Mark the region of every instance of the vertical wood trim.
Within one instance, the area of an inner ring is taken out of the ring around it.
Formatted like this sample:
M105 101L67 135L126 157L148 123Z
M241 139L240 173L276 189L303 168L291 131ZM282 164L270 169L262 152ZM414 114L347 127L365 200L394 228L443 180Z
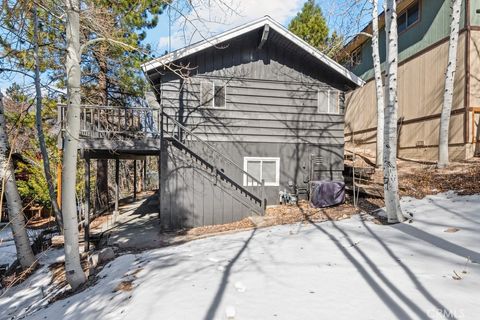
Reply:
M133 181L133 200L134 202L137 201L137 160L134 160L134 171L133 176L134 174Z
M146 181L147 165L147 159L143 160L143 165L142 172L143 170L142 177L142 188L141 190L145 192L146 190Z
M91 189L90 178L91 174L90 173L90 158L86 158L85 161L85 206L84 229L84 239L85 245L84 249L87 253L89 250L89 244L90 240L89 238L90 232L89 228L90 224L90 187Z
M62 161L59 161L57 165L57 200L58 206L61 211L62 208L62 172L63 170L62 165ZM59 149L59 159L63 159L63 150L61 149Z
M118 213L119 207L119 158L115 159L115 197L114 216L114 224L117 220L118 216L119 212Z
M465 0L465 22L466 28L465 51L465 101L464 105L465 109L464 116L464 143L468 143L469 139L468 138L468 119L469 113L468 111L470 107L470 48L471 34L470 11L470 0Z

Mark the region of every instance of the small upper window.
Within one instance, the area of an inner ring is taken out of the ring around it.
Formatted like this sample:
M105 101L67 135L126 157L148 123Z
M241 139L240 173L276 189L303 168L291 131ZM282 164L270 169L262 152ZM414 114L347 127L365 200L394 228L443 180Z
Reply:
M398 16L397 20L398 28L398 32L401 32L407 29L418 21L419 21L420 16L419 11L419 2L417 1L406 10Z
M213 82L209 81L204 81L200 83L200 105L203 106L217 108L226 108L226 86L217 85Z
M362 47L360 47L356 49L351 53L349 58L347 62L348 67L352 68L362 63Z
M318 113L335 114L339 114L339 93L337 90L329 89L323 89L318 91L317 105L317 109Z

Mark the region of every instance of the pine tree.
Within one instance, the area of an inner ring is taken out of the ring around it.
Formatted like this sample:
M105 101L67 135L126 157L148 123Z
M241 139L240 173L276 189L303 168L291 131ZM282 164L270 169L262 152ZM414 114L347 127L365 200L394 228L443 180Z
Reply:
M314 0L307 0L301 10L289 24L288 29L299 37L331 58L337 60L342 57L339 55L344 44L344 37L334 30L330 36L329 33L329 29L321 8Z

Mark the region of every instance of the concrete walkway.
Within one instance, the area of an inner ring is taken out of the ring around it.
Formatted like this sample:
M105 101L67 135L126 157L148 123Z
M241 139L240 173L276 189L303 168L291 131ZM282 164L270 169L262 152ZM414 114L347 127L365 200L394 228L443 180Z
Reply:
M123 204L119 206L119 214L115 222L113 215L107 216L102 224L92 230L92 237L96 237L101 236L100 246L115 246L121 249L143 249L156 248L162 245L162 238L166 237L160 233L160 226L158 218L158 198L157 193L150 192L140 195L138 201Z

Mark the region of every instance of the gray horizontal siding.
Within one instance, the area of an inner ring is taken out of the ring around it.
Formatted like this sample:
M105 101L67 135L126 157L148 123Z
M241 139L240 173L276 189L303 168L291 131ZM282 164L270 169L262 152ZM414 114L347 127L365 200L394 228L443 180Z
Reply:
M164 152L162 158L162 179L161 206L161 223L165 229L175 229L227 223L240 220L252 214L248 199L237 191L230 185L224 181L215 179L210 173L194 162L187 156L173 147L168 147Z
M165 149L162 158L162 174L161 221L164 228L172 228L191 227L227 223L240 220L252 214L252 210L246 197L241 194L230 185L222 180L217 180L210 174L184 154L171 146ZM310 178L310 167L309 158L311 153L322 157L323 161L318 174L314 179L329 180L342 180L343 160L343 154L325 146L291 145L280 143L224 143L212 142L213 147L229 157L233 162L243 168L244 157L280 157L280 186L266 186L267 204L273 205L278 203L279 191L287 189L290 181L298 185L306 185L306 181ZM214 162L220 158L212 156L205 159L223 171L230 177L241 184L243 179L241 172L235 170L223 161ZM204 145L197 142L189 142L189 148L199 153L204 151ZM254 187L246 187L252 191Z
M237 93L245 93L244 89L252 88L259 89L261 94L270 95L274 94L276 95L282 92L312 92L321 89L333 88L327 84L320 82L301 82L295 81L289 82L268 80L239 78L235 77L227 78L220 76L213 75L207 76L201 75L185 79L177 79L169 81L163 80L162 89L169 90L178 91L183 88L193 92L195 91L199 91L200 83L204 81L213 81L217 83L228 85L232 92ZM161 89L158 82L157 89Z
M271 138L273 143L275 139L281 142L285 140L302 139L311 143L322 143L331 145L335 144L339 145L344 143L344 134L343 130L312 130L308 128L294 128L290 129L278 128L252 127L239 127L233 126L223 127L215 125L200 125L194 127L193 131L199 138L215 141L248 141L249 138L261 138L267 140ZM170 126L169 131L174 130L174 126Z
M199 107L197 108L190 108L182 110L183 118L184 119L190 118L203 120L200 122L209 122L232 123L238 120L279 122L284 123L298 123L298 122L309 125L311 122L318 124L320 128L325 125L344 125L344 120L343 115L321 114L313 112L309 109L298 108L297 112L287 112L289 111L283 112L276 110L275 112L271 112L262 108L262 110L247 110L227 108L225 109ZM170 116L177 116L181 111L176 107L166 107L165 110Z
M214 134L200 134L198 135L200 139L208 141L229 142L266 142L275 143L298 144L302 143L307 144L320 144L337 148L343 150L344 140L343 138L330 138L316 137L306 136L284 135L274 136L276 135L259 135L254 133L250 133L252 134L233 137L228 135Z
M227 82L227 104L225 108L214 108L206 106L200 106L200 80L194 77L182 85L179 81L173 81L162 84L161 100L166 112L180 121L203 138L212 141L249 141L299 143L322 143L328 145L340 145L344 144L343 133L343 114L321 114L317 112L317 90L324 90L331 87L321 82L309 83L307 87L302 83L245 80L241 81L237 80ZM216 83L224 85L215 78Z

